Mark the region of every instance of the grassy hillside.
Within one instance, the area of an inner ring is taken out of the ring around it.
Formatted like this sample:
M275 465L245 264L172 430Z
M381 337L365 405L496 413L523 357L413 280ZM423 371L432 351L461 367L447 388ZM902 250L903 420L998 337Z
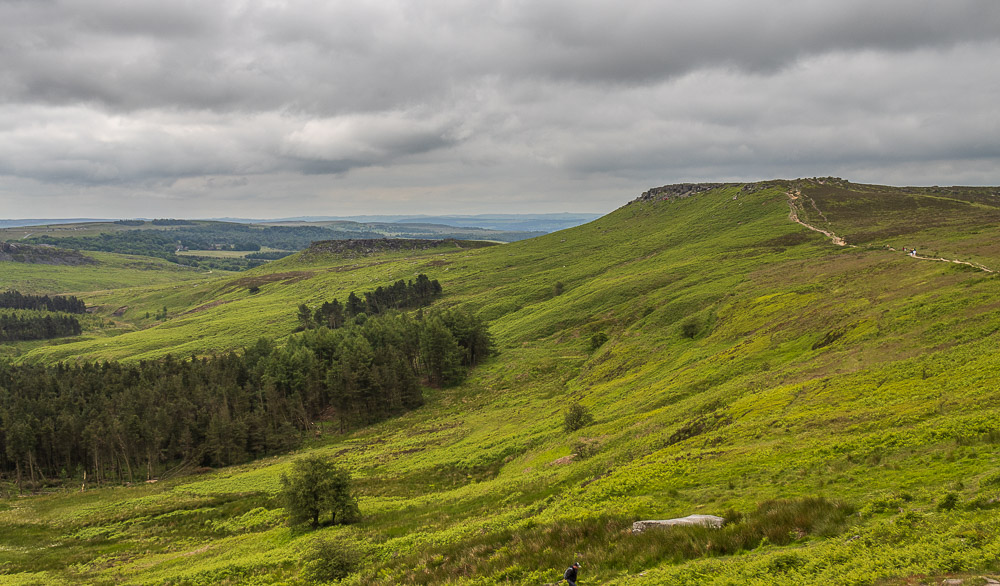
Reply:
M0 288L6 290L15 289L27 294L65 294L86 293L170 284L217 279L220 275L150 257L98 252L83 252L75 254L92 261L84 264L55 264L0 261Z
M363 568L344 581L351 584L554 583L571 561L580 560L582 584L900 584L913 577L989 576L1000 564L1000 460L1000 364L995 351L1000 321L996 274L970 266L905 256L903 246L1000 269L995 189L903 190L826 180L727 186L684 197L636 201L590 224L523 242L476 249L453 245L425 250L364 254L313 250L246 273L205 282L96 293L85 299L144 327L117 337L35 348L23 360L50 361L75 357L132 359L218 350L291 334L296 308L426 273L445 287L441 305L466 305L490 321L501 352L458 387L427 391L427 405L400 418L341 437L326 429L302 453L324 454L352 468L361 501L362 522L313 532L286 527L275 494L295 454L193 476L178 475L140 486L78 490L0 501L0 583L301 583L302 555L318 537L336 537L361 553ZM729 533L743 532L737 546L710 531L630 533L631 521L700 513L733 516L746 515ZM798 193L802 220L846 238L846 247L789 220L789 192ZM593 413L594 423L573 432L563 431L563 415L575 401ZM145 312L165 306L168 320L143 325Z

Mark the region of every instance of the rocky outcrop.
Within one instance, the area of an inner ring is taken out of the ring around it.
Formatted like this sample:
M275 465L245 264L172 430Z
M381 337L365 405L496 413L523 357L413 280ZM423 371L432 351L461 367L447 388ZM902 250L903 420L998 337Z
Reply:
M655 528L675 526L703 526L713 528L721 528L725 521L725 519L721 517L710 515L700 515L694 514L686 517L663 520L646 520L633 522L632 533L640 533L650 528Z
M668 200L685 198L696 194L728 186L736 185L738 184L715 183L685 183L683 184L677 184L667 185L650 189L642 194L635 200L631 203Z
M753 182L749 183L690 183L674 184L651 188L629 203L673 200L687 197L716 189L727 187L741 187L741 193L752 193L772 186L777 182Z

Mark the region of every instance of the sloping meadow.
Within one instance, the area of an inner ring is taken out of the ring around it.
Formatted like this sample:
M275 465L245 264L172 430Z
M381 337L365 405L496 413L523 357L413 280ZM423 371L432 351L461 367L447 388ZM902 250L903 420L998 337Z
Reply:
M1000 366L995 351L1000 320L996 276L966 267L910 258L878 241L855 248L833 246L825 237L790 221L785 182L766 186L730 186L684 198L635 202L591 224L522 242L481 249L451 247L368 256L314 255L291 257L242 275L195 285L185 294L145 292L148 307L165 304L173 318L120 337L121 345L37 348L31 358L43 361L78 354L129 359L208 352L252 344L260 336L282 339L295 328L295 309L425 273L444 286L439 307L461 306L490 321L499 352L457 386L426 390L424 407L344 436L324 424L299 453L194 475L177 474L140 487L109 487L4 500L0 505L0 583L303 583L302 558L316 538L332 538L358 554L361 566L344 584L555 583L569 563L580 561L582 583L867 584L910 576L979 576L996 570L1000 553L1000 471L995 448L1000 439ZM291 460L305 453L325 455L352 470L363 519L360 523L311 531L286 526L276 492ZM630 532L634 520L683 516L693 513L721 515L729 521L724 528ZM594 422L566 432L563 415L573 403L584 405ZM955 251L987 239L983 227L942 238ZM1000 257L987 250L975 253L976 262L1000 267ZM838 228L837 209L824 212L830 227ZM857 215L844 215L858 231Z

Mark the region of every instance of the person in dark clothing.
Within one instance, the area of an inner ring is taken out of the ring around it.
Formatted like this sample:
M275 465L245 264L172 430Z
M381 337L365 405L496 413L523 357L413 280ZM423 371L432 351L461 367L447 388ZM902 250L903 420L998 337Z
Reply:
M576 586L577 578L577 572L580 565L579 563L575 563L565 571L564 575L564 579L568 582L569 586Z

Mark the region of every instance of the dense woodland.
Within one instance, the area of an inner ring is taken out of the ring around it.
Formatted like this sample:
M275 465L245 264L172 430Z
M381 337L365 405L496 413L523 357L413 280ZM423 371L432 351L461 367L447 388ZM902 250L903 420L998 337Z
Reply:
M298 319L300 323L299 330L323 326L335 329L345 324L347 320L361 314L372 316L378 315L390 310L411 309L425 306L429 304L442 293L442 287L436 279L432 280L425 274L420 273L415 282L399 280L389 287L378 286L375 290L364 292L360 297L352 290L343 304L337 299L324 303L314 311L304 304L299 305Z
M48 296L28 295L12 290L0 293L0 308L12 309L56 311L69 313L82 314L86 312L85 303L74 296Z
M0 364L0 472L19 486L85 476L91 482L128 482L148 479L184 465L223 466L290 449L320 420L330 420L342 431L412 409L422 404L421 384L447 385L461 380L467 370L491 353L491 341L485 324L465 311L451 310L413 317L393 311L372 317L360 314L337 329L322 327L297 334L283 348L264 338L243 352L186 360L174 358L131 364L111 362L48 366Z
M82 331L82 327L77 319L69 315L48 315L5 313L0 315L0 342L41 340L67 336L80 335Z

